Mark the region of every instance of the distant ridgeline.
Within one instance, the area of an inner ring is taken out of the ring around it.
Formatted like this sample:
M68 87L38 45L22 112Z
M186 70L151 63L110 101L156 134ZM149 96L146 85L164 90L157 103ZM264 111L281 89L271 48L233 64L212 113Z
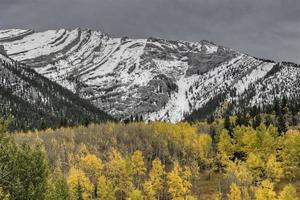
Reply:
M11 117L12 121L10 129L15 130L20 129L24 130L33 129L41 129L49 127L56 127L70 125L87 124L90 122L100 122L114 119L111 116L100 110L87 101L80 98L68 90L40 75L25 65L19 63L7 57L3 48L0 45L0 116Z
M192 122L205 120L207 119L209 121L214 118L223 118L227 116L237 115L241 113L247 113L253 115L253 113L258 114L266 113L267 114L279 114L278 110L283 107L288 111L283 114L294 116L300 111L300 94L296 93L287 97L285 96L281 98L278 98L274 95L273 97L274 101L267 104L260 104L252 106L248 106L249 104L249 99L245 98L241 98L236 101L230 102L226 100L226 94L220 94L200 108L192 112L191 114L185 115L185 121ZM248 93L251 95L251 91Z
M262 122L268 126L271 124L278 128L279 133L285 133L288 129L288 127L293 127L297 126L300 122L300 94L295 94L289 98L283 97L282 99L274 98L274 102L264 105L255 105L251 107L243 106L244 100L240 100L238 106L236 102L231 103L225 100L223 96L220 96L213 101L210 102L202 108L185 117L185 121L192 122L202 121L206 121L210 123L214 122L217 118L225 118L224 126L228 130L230 134L236 126L252 126L255 130ZM221 103L223 100L223 104Z

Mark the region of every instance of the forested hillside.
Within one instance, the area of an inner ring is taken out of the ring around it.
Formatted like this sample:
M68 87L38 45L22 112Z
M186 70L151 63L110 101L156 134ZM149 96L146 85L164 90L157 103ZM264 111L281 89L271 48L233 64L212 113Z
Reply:
M220 96L213 101L206 105L202 108L193 112L189 115L185 116L185 121L189 122L206 121L211 122L221 117L225 118L229 116L236 116L238 125L248 125L252 124L254 128L258 126L262 121L266 121L267 124L273 124L279 126L278 124L285 125L294 126L300 122L300 118L299 114L300 110L300 96L296 94L289 97L291 98L284 97L281 99L275 98L272 103L264 104L260 104L252 106L245 106L248 104L241 100L238 102L230 102L225 100L223 96ZM238 103L241 106L237 106Z
M16 130L41 129L49 127L56 127L70 125L86 124L90 122L102 122L113 119L109 115L95 107L87 101L79 98L79 97L66 89L42 76L37 73L25 65L19 63L11 59L5 55L5 51L0 49L0 115L6 117L11 116L12 120L10 127L11 130Z

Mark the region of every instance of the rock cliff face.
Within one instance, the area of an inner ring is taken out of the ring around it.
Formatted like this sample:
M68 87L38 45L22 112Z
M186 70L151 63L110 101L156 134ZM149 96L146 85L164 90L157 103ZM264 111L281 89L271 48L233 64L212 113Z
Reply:
M29 66L40 74L54 81L89 101L97 107L118 118L123 119L133 116L141 116L145 119L152 120L164 120L175 122L182 120L187 115L209 103L221 95L229 101L237 101L241 99L249 105L266 103L270 103L274 97L278 97L299 94L300 82L299 83L300 69L298 65L290 63L277 63L256 58L204 40L199 42L173 41L154 38L143 39L113 38L103 32L77 29L71 30L64 29L41 32L36 32L29 30L12 29L0 31L0 44L4 46L9 56L16 60Z

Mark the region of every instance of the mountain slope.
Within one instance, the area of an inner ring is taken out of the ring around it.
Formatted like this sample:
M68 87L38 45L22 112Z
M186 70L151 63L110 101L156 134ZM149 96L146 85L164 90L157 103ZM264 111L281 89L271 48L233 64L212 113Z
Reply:
M152 38L145 39L113 38L106 34L99 31L84 30L78 29L70 30L64 29L39 32L28 30L11 29L0 31L0 43L3 44L9 56L32 67L34 70L93 103L97 107L118 118L122 119L137 115L149 120L164 120L175 122L182 120L186 116L212 102L222 103L215 99L225 99L238 102L242 101L247 104L269 103L279 96L299 94L299 85L300 69L298 65L287 63L279 63L258 59L207 41L194 42L174 41Z
M60 125L75 124L84 123L92 121L105 121L111 119L111 117L86 101L81 99L71 92L55 83L40 75L25 65L19 63L11 59L4 54L0 52L0 110L1 116L12 115L13 119L12 129L42 128L47 127L56 127Z

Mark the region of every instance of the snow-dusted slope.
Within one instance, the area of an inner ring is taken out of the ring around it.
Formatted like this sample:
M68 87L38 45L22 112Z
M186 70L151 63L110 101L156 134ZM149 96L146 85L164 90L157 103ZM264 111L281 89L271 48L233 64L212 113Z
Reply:
M282 63L276 73L270 74L279 63L261 60L206 41L195 42L173 41L153 38L143 39L113 38L106 34L98 31L76 29L72 30L61 29L35 33L30 30L13 29L0 31L0 44L4 45L9 56L32 67L38 72L72 91L89 100L95 105L112 115L119 118L126 118L130 116L142 115L144 119L155 120L166 120L174 122L180 121L186 115L206 104L220 94L225 94L226 98L232 101L242 98L247 98L249 104L259 103L271 101L274 96L288 95L299 89L299 66ZM254 91L249 96L249 91Z

